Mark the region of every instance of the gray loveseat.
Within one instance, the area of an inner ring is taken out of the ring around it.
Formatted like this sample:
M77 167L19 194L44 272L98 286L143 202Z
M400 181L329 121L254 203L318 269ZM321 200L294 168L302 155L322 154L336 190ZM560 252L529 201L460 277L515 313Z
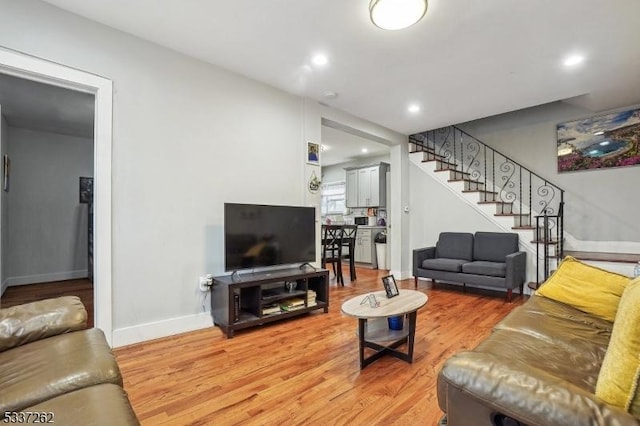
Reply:
M511 301L513 289L518 287L522 295L526 274L526 252L519 250L519 239L517 233L482 232L470 233L443 232L439 235L439 239L435 246L413 250L413 272L416 289L419 277L442 281L491 287L507 290L507 301Z

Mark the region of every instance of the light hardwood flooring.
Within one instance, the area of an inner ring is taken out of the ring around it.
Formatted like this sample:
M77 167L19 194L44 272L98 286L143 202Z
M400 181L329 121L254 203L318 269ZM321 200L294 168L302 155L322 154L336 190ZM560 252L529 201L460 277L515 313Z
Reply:
M436 394L436 376L443 362L455 352L475 347L488 334L496 323L523 301L520 296L510 304L501 296L464 293L459 289L441 288L431 289L424 280L418 288L429 296L428 302L418 313L413 364L389 357L383 357L363 370L359 370L358 343L355 333L357 321L340 313L341 303L350 297L383 288L380 279L386 271L358 269L358 281L349 282L348 268L345 268L345 287L337 286L332 278L329 314L315 313L257 328L237 332L234 338L228 339L215 327L120 348L115 351L124 379L124 384L137 415L144 425L435 425L441 416ZM413 280L397 281L400 288L414 289Z

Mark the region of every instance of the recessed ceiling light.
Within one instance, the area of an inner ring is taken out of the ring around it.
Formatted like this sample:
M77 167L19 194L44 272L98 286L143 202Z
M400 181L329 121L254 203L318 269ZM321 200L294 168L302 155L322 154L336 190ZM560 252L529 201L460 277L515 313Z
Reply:
M316 54L312 59L312 63L317 66L323 66L327 64L328 63L328 59L326 55L322 54Z
M363 153L367 153L368 151L368 149L366 148L362 148L361 152Z
M564 62L564 66L571 67L577 65L583 62L585 58L581 55L572 55L566 58Z
M417 104L410 104L408 107L408 111L411 113L416 113L420 111L421 109L419 105Z

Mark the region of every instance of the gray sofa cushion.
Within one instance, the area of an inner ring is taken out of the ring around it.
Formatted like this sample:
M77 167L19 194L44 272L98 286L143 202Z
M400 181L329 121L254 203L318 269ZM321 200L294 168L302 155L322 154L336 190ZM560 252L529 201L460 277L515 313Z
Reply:
M463 264L468 262L465 260L456 259L440 258L435 259L427 259L423 261L422 266L423 269L427 269L443 271L456 272L461 272Z
M461 259L469 261L473 260L473 252L474 238L473 234L469 233L441 232L436 247L436 258Z
M473 260L477 260L495 262L505 262L507 255L518 251L518 234L514 233L476 232L473 245Z
M502 262L474 261L462 265L462 272L470 274L485 275L499 277L506 277L506 263Z

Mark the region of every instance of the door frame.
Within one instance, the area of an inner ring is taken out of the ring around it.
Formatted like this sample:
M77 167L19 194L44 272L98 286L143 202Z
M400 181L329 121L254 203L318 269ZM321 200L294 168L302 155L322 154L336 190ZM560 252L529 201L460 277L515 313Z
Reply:
M112 316L112 185L111 157L112 153L112 103L113 83L109 79L0 46L0 73L95 95L94 118L94 271L94 321L95 327L102 329L109 343L112 344L113 325Z

